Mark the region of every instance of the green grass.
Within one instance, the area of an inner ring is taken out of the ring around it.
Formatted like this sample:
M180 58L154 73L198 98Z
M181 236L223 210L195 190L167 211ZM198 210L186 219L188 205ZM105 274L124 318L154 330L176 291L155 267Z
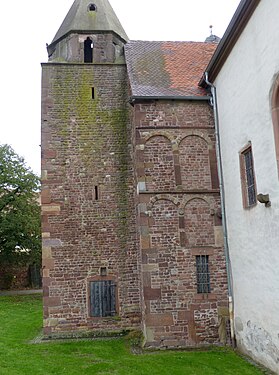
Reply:
M47 375L54 374L81 375L94 374L141 375L145 374L156 375L238 375L250 375L263 374L260 370L248 363L231 350L225 349L215 349L205 352L169 351L148 353L140 355L133 355L128 349L123 339L57 343L32 344L28 343L40 333L42 321L42 309L40 297L36 296L17 296L15 297L0 297L0 375Z

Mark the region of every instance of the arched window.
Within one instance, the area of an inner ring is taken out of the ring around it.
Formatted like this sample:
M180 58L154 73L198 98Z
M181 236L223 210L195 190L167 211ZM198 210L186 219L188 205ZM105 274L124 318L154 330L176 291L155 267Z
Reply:
M276 153L277 166L278 170L278 175L279 173L279 76L278 76L275 82L273 89L272 100L271 104L272 108L272 116L274 132L275 145Z
M92 63L93 61L93 43L92 41L88 36L84 43L84 62L87 63Z

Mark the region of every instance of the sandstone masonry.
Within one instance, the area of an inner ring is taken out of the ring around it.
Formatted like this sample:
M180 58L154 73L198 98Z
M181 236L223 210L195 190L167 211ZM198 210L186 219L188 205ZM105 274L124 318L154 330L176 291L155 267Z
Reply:
M76 0L49 49L49 62L42 64L42 194L44 330L47 336L119 333L128 330L138 329L143 330L146 346L174 347L213 344L226 341L227 309L227 285L220 210L219 184L217 174L213 115L210 105L197 88L198 95L173 99L138 97L133 96L134 83L127 71L123 48L126 42L125 35L107 0L99 0L89 6L85 0ZM144 59L144 70L140 69L141 62L131 67L142 77L152 75ZM75 19L82 19L82 13L86 20L76 30ZM204 48L202 43L193 47L198 50ZM204 262L202 269L198 267L199 260Z
M218 181L216 166L214 129L211 109L207 103L180 101L175 102L163 100L136 104L134 108L134 117L136 137L136 166L138 186L138 207L142 268L144 307L143 317L146 329L147 343L152 346L183 346L219 342L218 328L226 312L227 301L226 278L226 268L223 254L222 231L220 217ZM211 293L197 293L196 256L209 256Z

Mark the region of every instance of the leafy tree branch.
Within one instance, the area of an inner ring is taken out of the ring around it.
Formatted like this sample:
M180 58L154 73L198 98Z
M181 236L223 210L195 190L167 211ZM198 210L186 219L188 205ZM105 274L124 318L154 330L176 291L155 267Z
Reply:
M40 261L41 253L40 207L38 202L39 194L39 179L25 163L24 159L17 155L13 149L8 145L0 145L0 259L1 265L21 264L25 264L32 261Z

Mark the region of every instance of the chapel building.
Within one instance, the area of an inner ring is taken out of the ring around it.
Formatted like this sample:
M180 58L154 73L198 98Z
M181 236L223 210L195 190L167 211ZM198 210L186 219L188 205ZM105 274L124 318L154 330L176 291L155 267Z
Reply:
M130 41L107 0L75 0L60 28L48 48L49 61L42 64L42 205L44 313L44 335L51 337L116 334L131 330L142 330L146 345L152 347L183 347L225 343L228 329L228 299L226 261L224 253L214 121L209 92L198 84L217 46L215 42L172 42Z

